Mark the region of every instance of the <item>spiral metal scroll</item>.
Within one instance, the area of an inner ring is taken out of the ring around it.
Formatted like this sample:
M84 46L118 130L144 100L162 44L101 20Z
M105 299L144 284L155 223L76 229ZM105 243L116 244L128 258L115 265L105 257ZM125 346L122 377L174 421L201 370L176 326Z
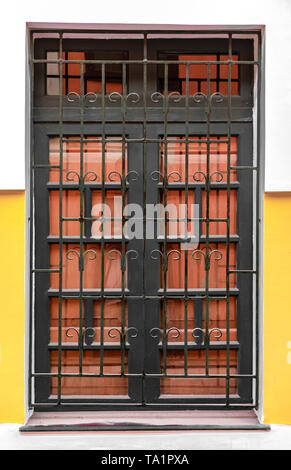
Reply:
M69 327L66 331L66 336L70 338L74 337L76 333L78 338L78 342L79 348L83 346L85 341L84 342L86 336L86 343L91 343L90 339L93 340L93 339L96 335L96 331L94 328L90 327L84 328L81 330L74 327ZM90 332L92 333L90 335L89 331ZM72 331L72 333L68 332Z
M122 95L121 93L117 92L113 92L108 95L109 102L115 103L119 101L130 102L134 104L139 102L140 100L140 96L138 93L134 92L128 93L130 94Z
M192 331L192 335L193 337L195 342L197 343L196 339L201 339L203 340L203 344L207 347L209 346L211 338L211 334L215 339L220 339L222 336L222 331L218 328L213 328L208 331L208 332L205 330L201 328L196 328ZM196 332L198 332L201 334L196 334ZM215 336L214 333L218 333Z
M117 177L122 185L125 186L127 182L133 181L137 181L139 176L138 172L134 170L132 170L127 173L127 174L123 176L120 172L116 171L111 171L108 175L108 177L109 181L113 182L117 181L113 178L116 177Z
M73 103L75 103L80 102L82 97L84 98L85 104L97 102L98 94L93 92L88 92L87 94L83 95L81 95L75 92L69 92L66 96L68 102Z
M153 181L155 181L159 182L160 180L160 179L167 184L169 184L169 180L172 176L173 178L173 182L181 182L182 180L182 176L178 171L174 171L170 172L165 178L164 176L160 171L156 170L155 170L151 172L151 177Z
M167 344L169 339L170 334L174 340L180 337L181 333L179 329L175 327L170 328L166 330L161 329L157 327L153 327L149 332L151 337L158 340L159 343L161 340ZM175 332L177 334L171 334Z
M75 255L78 258L79 262L79 271L82 272L84 271L85 259L86 256L88 255L89 260L93 260L96 259L96 253L93 249L89 249L85 251L84 251L82 255L75 249L71 249L66 252L66 258L69 260L73 260L73 256L71 255Z
M138 258L138 253L137 251L132 249L127 251L126 253L123 253L116 249L111 249L107 254L107 258L110 260L116 260L117 258L111 255L115 254L113 253L118 254L116 255L120 257L120 268L122 272L125 272L126 268L126 258L129 259L134 260Z
M171 250L167 253L164 253L158 249L153 249L155 250L152 250L150 255L153 260L157 260L159 258L159 254L160 255L163 261L162 266L162 270L165 272L169 271L168 270L168 261L170 256L176 254L176 258L174 255L172 258L174 260L180 260L181 258L181 253L177 250Z
M204 179L206 187L206 189L210 189L210 187L213 177L216 176L216 181L214 182L222 182L223 178L223 173L220 171L215 171L209 175L210 174L207 174L202 171L196 171L193 175L193 180L197 182L202 182L202 179Z
M205 102L205 104L212 105L210 104L216 103L220 103L223 101L224 97L221 92L216 92L210 95L208 99L208 97L207 95L201 92L198 92L193 95L193 99L195 103L201 103Z
M89 92L84 95L80 95L79 93L75 92L69 92L66 96L68 102L73 103L80 102L82 98L84 98L85 104L96 103L99 97L103 96L101 93ZM140 96L137 92L133 92L123 95L118 92L113 92L108 95L108 100L113 103L120 101L137 104L140 100Z
M113 339L117 337L117 335L119 335L120 341L120 345L124 347L126 343L126 336L128 339L136 338L138 335L138 329L134 327L130 327L123 330L119 329L120 328L113 327L108 330L108 336Z
M80 188L83 189L86 181L89 182L93 182L97 180L98 180L98 175L93 171L87 171L82 177L77 171L73 170L71 170L66 173L66 180L71 182L75 182L75 177L77 177Z
M223 255L221 251L216 249L209 252L208 253L198 249L192 252L192 258L195 260L200 260L201 257L205 258L204 259L205 267L205 271L209 271L210 267L211 257L215 254L217 254L215 261L218 261L222 259Z
M153 103L157 103L164 102L166 99L166 95L163 94L159 92L155 92L151 94L151 100ZM176 103L180 102L183 96L177 91L175 91L168 94L168 100L171 100Z

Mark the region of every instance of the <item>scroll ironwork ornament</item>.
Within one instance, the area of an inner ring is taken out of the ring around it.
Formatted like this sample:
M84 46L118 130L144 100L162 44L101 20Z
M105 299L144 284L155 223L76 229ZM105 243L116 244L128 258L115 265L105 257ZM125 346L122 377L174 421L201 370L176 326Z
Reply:
M87 94L83 95L81 95L75 92L69 92L66 96L68 102L72 103L79 102L80 102L82 97L84 98L85 104L90 103L94 103L96 102L98 98L98 94L94 92L88 92Z
M79 271L82 272L84 271L85 259L86 256L88 256L89 260L93 260L96 259L96 253L93 249L89 249L83 252L83 254L81 254L75 249L71 249L66 252L66 258L69 260L73 260L73 256L71 255L75 255L78 258L79 262Z
M83 328L82 330L78 329L74 327L69 327L66 331L66 336L70 338L74 337L74 333L78 334L77 335L78 339L78 344L79 348L83 346L84 344L85 337L86 337L93 340L93 339L96 335L96 330L92 327ZM69 333L71 330L73 333Z
M80 102L82 98L84 98L85 104L97 102L98 96L102 96L102 93L89 92L84 95L80 95L79 93L75 92L69 92L66 96L68 102L73 103ZM113 103L120 101L122 101L134 103L138 103L140 100L140 96L137 92L132 92L125 95L118 92L113 92L108 95L109 101Z
M215 175L216 177L216 181L214 182L222 182L223 178L223 173L220 171L214 171L213 173L209 174L203 173L205 172L198 170L200 171L196 171L193 175L193 180L197 182L202 182L201 178L202 179L204 179L206 188L208 191L210 188L210 186L213 181L212 180Z
M164 175L160 172L161 171L155 170L151 172L151 177L153 181L155 181L159 182L160 179L167 184L169 184L169 180L172 176L173 180L173 182L180 182L182 181L182 177L180 173L177 171L173 171L169 173L166 177L165 179Z
M140 100L140 96L138 93L134 92L129 93L124 95L118 92L113 92L108 95L109 102L115 103L119 101L124 102L138 103Z
M108 178L110 182L115 182L114 176L118 178L119 179L122 186L123 187L125 187L127 182L133 181L137 181L139 176L137 171L133 170L129 171L126 175L123 176L120 172L113 170L115 171L111 171L108 175Z
M181 253L177 250L171 250L167 253L164 253L158 249L153 249L155 250L152 250L150 255L153 260L157 260L159 258L159 254L161 257L163 262L162 265L162 270L165 272L169 271L168 270L168 261L170 256L172 256L172 259L175 260L180 260L181 258ZM171 255L176 255L176 257L174 256Z
M180 337L181 333L179 329L175 327L172 327L166 330L161 329L157 327L153 327L149 332L151 337L155 339L158 339L158 343L161 340L167 344L170 336L174 339L176 339ZM175 331L175 334L171 334L174 333Z
M223 255L221 251L216 249L209 252L205 252L201 250L197 249L192 252L192 258L197 261L200 260L201 256L204 258L205 267L205 271L209 271L210 270L210 266L211 258L214 254L217 254L216 258L215 256L215 261L218 261L222 259Z
M176 91L169 93L168 98L169 96L169 99L173 98L173 102L177 103L181 101L182 97L181 93L177 91Z
M79 186L81 190L84 189L85 184L86 180L88 182L93 182L97 180L98 180L98 175L93 171L88 171L82 176L76 171L75 170L71 170L66 173L66 180L71 182L75 182L75 177L77 177Z
M130 327L123 330L115 327L113 327L108 330L108 336L113 339L117 337L117 335L119 335L121 348L122 346L123 348L126 344L126 336L128 339L133 339L137 337L138 335L138 329L135 327Z
M210 105L214 102L216 103L220 103L223 101L224 97L222 93L218 92L212 93L209 97L205 94L201 92L198 92L193 95L193 99L195 103L201 103L206 102L204 103Z
M211 334L214 338L219 339L222 337L222 331L218 328L213 328L208 331L208 332L205 330L201 328L196 328L192 331L192 335L193 337L195 342L197 343L196 339L199 338L200 340L201 336L203 340L203 344L207 347L209 346L211 338ZM200 334L196 334L199 330ZM215 336L214 333L217 333Z
M114 252L116 255L120 257L120 268L122 272L125 272L126 268L126 258L129 259L134 260L138 258L138 252L135 250L127 250L127 252L125 253L123 253L116 249L111 249L107 254L107 258L110 260L116 260L117 258L113 256Z
M169 102L171 100L175 103L177 103L181 101L182 97L182 95L177 91L170 92L167 97L165 95L157 91L151 94L151 101L154 103L160 103L160 102L164 103L166 100L166 98L167 98Z

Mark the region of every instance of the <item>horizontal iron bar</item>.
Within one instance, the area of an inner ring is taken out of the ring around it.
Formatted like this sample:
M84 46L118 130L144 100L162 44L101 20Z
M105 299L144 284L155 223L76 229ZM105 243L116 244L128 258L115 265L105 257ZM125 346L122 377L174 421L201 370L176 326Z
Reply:
M161 296L152 296L148 295L144 296L140 295L132 295L128 296L124 295L117 296L107 295L84 295L80 296L60 295L63 300L73 300L77 299L86 300L103 300L101 299L110 300L158 300L163 301L164 299L177 300L204 300L208 299L212 301L217 300L226 300L228 296L216 296L210 295L206 296L198 295L194 294L194 295L186 295L186 292L185 295L180 296L176 295L166 296L165 295ZM187 290L187 294L189 293Z
M184 290L175 289L167 290L165 294L164 289L159 289L157 295L133 295L127 290L124 291L124 295L122 295L122 289L117 289L113 291L109 289L104 289L103 294L103 298L106 298L106 294L110 295L112 298L121 297L119 298L127 297L131 299L145 299L143 300L151 299L172 298L176 296L183 299L187 298L191 299L191 294L195 299L197 295L205 294L205 289L194 289L188 288L187 292ZM76 290L62 289L61 293L58 289L53 289L49 288L47 292L50 297L55 297L67 295L71 296L74 298L85 298L84 294L91 296L97 295L99 299L102 298L102 293L101 289L91 290L83 289L81 297L80 295L80 291ZM208 298L211 298L211 294L216 295L226 295L226 289L221 289L209 288L208 293L209 293ZM229 295L238 295L239 291L237 288L229 289ZM188 297L185 295L188 294Z
M62 217L61 220L64 221L74 221L78 222L85 221L119 221L123 220L130 219L130 216L124 216L123 218L119 217L105 217L99 216L101 217ZM144 220L148 221L151 220L155 221L162 220L166 222L177 222L186 221L186 218L169 218L165 217L155 218L145 217L147 218L141 217L134 217L134 220L138 221L139 220L144 221ZM223 222L227 223L229 219L216 219L212 218L210 219L194 217L187 217L189 222L196 220L207 222L207 221L212 222Z
M258 170L258 167L250 166L230 166L229 169L232 170L254 170L252 171Z
M97 399L94 401L81 401L75 398L76 402L69 398L65 399L62 399L61 404L49 397L47 402L37 403L32 403L31 406L42 409L46 407L46 411L51 408L55 410L64 407L68 409L71 407L79 406L82 410L82 407L93 407L93 409L97 407L106 407L107 409L111 407L111 404L116 410L119 406L124 411L125 407L129 406L129 409L133 409L135 406L139 408L144 405L149 409L158 409L160 405L161 409L169 408L167 409L173 408L173 406L177 406L180 408L191 409L192 406L202 409L208 409L209 406L212 410L222 408L226 408L225 399L225 394L224 399L215 397L214 398L211 404L206 401L201 401L199 398L194 404L185 400L181 403L177 403L171 400L159 399L159 401L155 403L142 403L134 402L129 398L125 399L118 397L118 401L109 399L105 402ZM226 409L251 409L255 407L255 403L245 403L237 400L240 398L236 396L232 398L232 402ZM205 395L206 399L211 399L211 395ZM40 411L36 409L35 411Z
M83 237L83 243L88 243L92 244L97 243L97 244L102 242L102 239L106 243L121 243L123 237L119 236L120 237L103 237L95 238L91 237L89 238ZM80 239L78 236L74 237L65 236L60 239L59 237L50 235L47 238L48 243L54 244L53 243L57 244L61 241L64 243L80 243ZM207 239L211 243L227 243L227 237L220 235L216 236L211 234ZM166 238L166 243L183 243L184 240L180 238ZM239 242L239 235L232 235L228 238L230 242ZM206 243L206 236L202 234L199 238L201 243ZM163 237L159 237L155 240L159 243L165 242ZM126 243L130 241L128 238L124 237L124 240Z
M109 378L135 377L141 377L164 378L172 378L183 379L187 378L202 379L220 378L221 379L225 378L234 379L244 379L242 378L254 379L258 377L254 374L210 374L206 375L200 374L166 374L156 373L157 374L150 373L135 373L113 374L89 374L81 373L83 374L71 373L60 373L62 374L54 373L32 373L31 376L34 377L73 377L100 378L100 377L104 378L108 377Z
M169 190L182 190L186 187L185 182L177 183L179 182L174 183L169 182L165 187ZM78 182L72 183L63 182L62 187L63 190L79 190L80 186ZM121 189L121 183L104 182L104 186L106 190L112 190ZM228 189L227 183L221 182L210 182L210 188L217 189ZM202 188L202 190L205 186L205 182L188 182L188 189ZM95 183L84 183L84 187L94 190L95 189L102 189L103 185L102 183ZM55 182L48 182L46 187L50 190L57 190L60 188L60 184ZM234 181L229 184L229 189L237 189L240 185L239 181ZM164 186L162 182L157 184L158 188L163 190ZM126 187L129 188L129 183L126 183Z
M227 270L227 271L229 274L234 273L244 273L253 274L257 274L257 271L255 270Z
M227 242L227 236L219 235L211 235L208 237L205 236L207 235L200 235L199 239L201 243L205 243L207 239L210 243L216 243L214 242L220 243ZM229 242L239 242L240 236L235 234L236 235L230 235L228 238Z
M63 190L79 190L80 186L79 183L71 183L63 182L62 187ZM122 185L119 183L108 182L104 182L104 186L106 190L112 190L121 189ZM88 188L93 190L96 189L102 189L103 185L103 183L92 183L94 182L89 183L85 182L83 187ZM52 182L48 182L46 187L50 190L57 190L62 186L58 183ZM129 187L129 183L126 183L126 187Z
M194 344L188 343L186 348L184 343L178 342L167 342L167 349L174 350L186 349L189 350L205 350L206 346L203 344ZM98 350L102 349L107 350L122 350L119 342L105 343L104 345L98 344L93 343L89 345L83 345L82 348L83 351L88 350ZM208 348L214 350L223 350L226 348L227 342L223 341L214 341L209 344ZM77 343L62 343L61 348L63 350L80 350L80 349ZM228 343L230 349L234 349L235 350L239 349L240 345L237 341L233 341ZM48 343L48 350L59 350L59 344L57 343ZM128 342L125 346L127 350L130 348L130 344ZM158 344L158 348L161 349L163 344L161 342Z
M215 189L235 189L239 188L240 184L238 181L234 181L229 184L229 185L225 182L211 182L209 185L210 188ZM183 190L186 186L184 182L174 182L172 183L168 183L165 187L169 190L174 190L178 189ZM188 182L188 189L202 188L202 190L205 186L205 182ZM164 189L163 183L161 181L158 185L159 189Z
M58 269L32 269L32 272L35 273L58 273L61 271Z
M32 403L31 406L36 411L42 411L46 412L53 411L70 410L74 411L77 407L78 411L87 410L99 411L109 410L113 411L118 410L140 410L141 408L149 410L172 410L178 408L181 410L197 409L202 410L241 410L251 410L256 407L255 403L244 403L233 398L230 405L226 406L225 399L215 398L212 401L210 397L206 395L206 400L196 400L195 403L184 400L180 402L160 400L156 403L143 403L133 402L129 400L125 401L120 399L117 401L108 400L105 402L100 400L93 401L87 401L71 400L65 401L61 400L60 404L50 399L46 402L40 403ZM208 398L211 402L211 404L207 400Z
M47 169L60 169L60 165L41 164L36 164L32 165L33 170L34 169L38 169L42 168Z
M200 139L194 139L179 138L178 140L175 138L151 138L147 137L143 138L127 138L126 137L119 139L106 138L94 139L63 139L63 142L78 143L78 142L89 143L149 143L179 143L177 144L186 143L194 143L205 144L209 143L211 144L228 143L230 139L224 138L226 139L217 139L215 140L210 138Z
M197 61L193 60L150 60L146 59L138 60L90 60L56 59L33 59L32 62L38 64L36 63L55 64L101 64L116 65L129 64L144 65L145 63L150 64L175 65L179 64L190 65L259 65L259 61L243 60L225 60L221 61L217 60L216 61L198 60Z
M120 237L101 237L95 238L91 237L89 238L83 237L82 241L84 242L82 243L102 243L102 239L105 243L121 243L122 239L121 235ZM64 243L80 243L80 238L79 236L73 237L65 236L60 239L59 237L55 236L48 236L47 239L48 243L54 243L58 244L61 240ZM125 236L124 241L126 242L130 241Z

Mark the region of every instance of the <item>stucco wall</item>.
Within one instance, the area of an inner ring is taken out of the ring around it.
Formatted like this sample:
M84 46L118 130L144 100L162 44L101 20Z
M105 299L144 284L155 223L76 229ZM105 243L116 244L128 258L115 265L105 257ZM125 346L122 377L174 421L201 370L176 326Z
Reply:
M2 153L11 157L11 141L13 141L13 158L2 159L0 177L0 189L23 189L25 184L24 175L24 127L25 115L24 111L25 97L25 22L108 23L146 23L208 25L266 25L266 191L284 191L291 190L291 178L289 177L291 169L290 146L286 138L289 134L291 120L289 110L291 103L291 30L290 26L291 16L291 0L245 0L241 2L230 0L207 0L203 2L199 0L186 0L178 5L173 2L148 0L146 4L132 0L112 0L109 8L103 8L93 0L84 0L80 8L80 0L51 0L48 8L43 8L43 3L36 0L29 0L25 2L18 2L16 7L14 2L6 3L0 31L1 44L8 45L1 50L1 65L4 69L0 75L1 90L7 91L2 96L2 107L5 111L1 116L2 124L0 129L5 129L5 139L2 143ZM19 111L15 115L15 106ZM17 131L17 140L14 136ZM17 72L11 74L12 70Z
M0 382L0 422L17 422L22 423L24 419L24 330L25 315L24 300L24 275L25 241L24 227L25 195L24 191L0 191L0 216L1 224L0 235L1 257L0 282Z
M290 301L291 281L290 271L291 261L291 246L290 242L291 224L291 193L267 193L265 197L264 246L264 362L263 371L263 410L266 423L291 424L291 402L290 398L291 382L291 305Z
M264 278L265 282L264 293L264 345L263 368L263 412L266 423L272 423L291 424L291 404L290 400L291 380L291 327L290 282L291 248L288 240L291 230L291 193L267 193L265 197L265 218L264 229L265 247ZM24 419L24 256L25 252L24 241L24 214L25 196L23 191L0 191L0 220L5 221L5 231L3 224L0 233L1 246L5 248L2 253L0 277L0 305L1 317L0 340L0 422L17 422L22 423Z
M267 191L282 191L280 193L266 193L265 201L264 334L264 371L263 389L265 422L291 423L290 391L291 387L291 322L289 292L291 281L290 271L291 251L289 243L291 223L287 215L291 213L291 194L283 191L291 191L291 165L289 136L291 125L290 109L291 101L291 31L290 27L291 13L291 0L245 0L236 4L233 0L184 1L179 8L165 0L156 1L148 0L146 6L133 0L111 1L111 7L102 9L92 0L85 0L80 9L80 0L50 1L50 7L44 10L42 3L35 0L28 0L23 3L8 3L5 7L5 14L0 31L1 44L7 45L1 52L1 69L0 79L2 94L1 128L3 136L1 150L0 190L24 190L25 183L25 23L35 21L40 22L129 23L154 23L216 25L266 25L266 173L265 186ZM1 311L0 346L0 422L24 422L24 256L25 252L24 231L24 191L0 191L0 218L1 222L0 237L3 249L0 279Z

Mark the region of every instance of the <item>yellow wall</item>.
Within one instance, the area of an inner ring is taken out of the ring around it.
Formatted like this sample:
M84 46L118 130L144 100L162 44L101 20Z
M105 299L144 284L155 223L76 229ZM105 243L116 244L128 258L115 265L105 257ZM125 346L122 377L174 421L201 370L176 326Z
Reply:
M266 423L291 424L291 193L265 193L264 242L264 346L263 410Z
M264 287L264 350L263 409L266 423L282 423L291 424L291 193L267 193L265 197L265 219L264 228L265 234ZM24 264L25 245L24 247L25 191L0 191L0 244L2 248L0 278L0 312L1 316L0 339L0 422L16 422L23 423L24 419Z
M24 314L25 310L24 301L24 270L25 240L25 191L0 191L0 244L1 248L0 277L0 314L1 318L0 333L0 422L24 422Z

